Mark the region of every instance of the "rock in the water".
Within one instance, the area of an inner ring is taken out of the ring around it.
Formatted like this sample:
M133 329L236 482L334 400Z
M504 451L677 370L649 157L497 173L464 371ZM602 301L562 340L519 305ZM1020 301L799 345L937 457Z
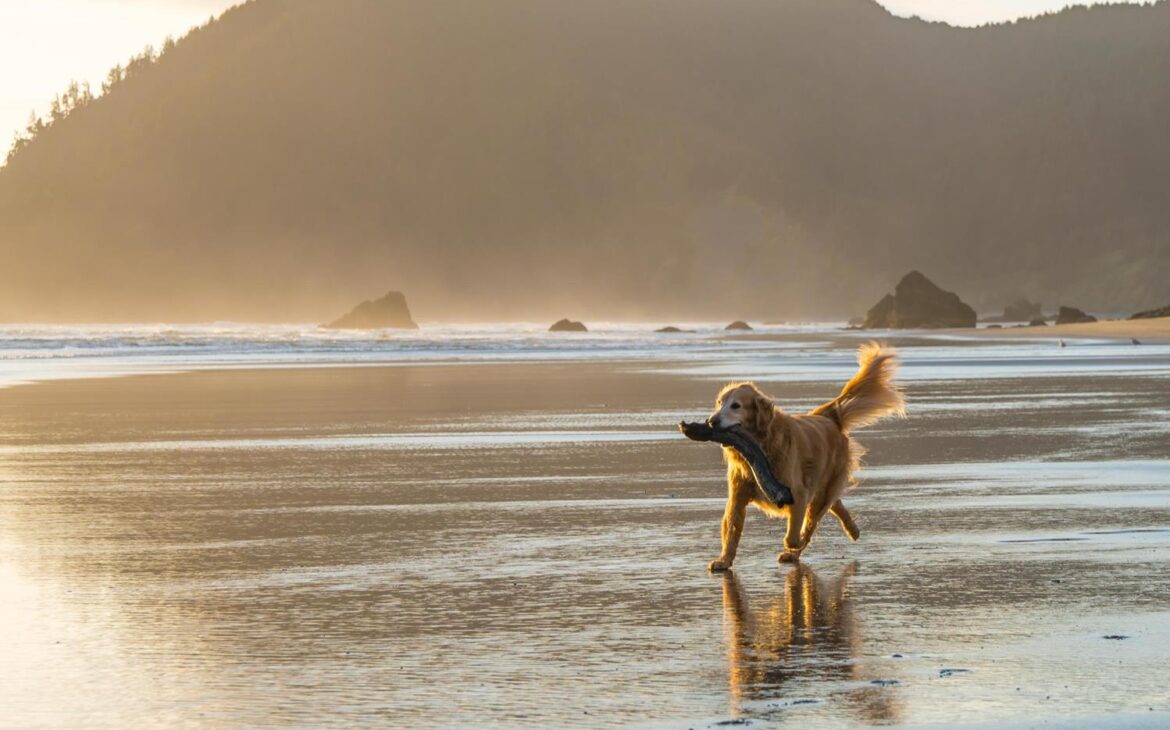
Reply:
M1021 298L1013 302L1005 307L1003 315L997 319L998 321L1011 322L1029 322L1035 319L1043 319L1042 305L1037 302L1032 302L1025 298Z
M895 295L887 294L867 312L867 315L863 324L863 328L868 329L872 328L893 327L896 315L895 310Z
M864 317L851 317L847 322L847 327L860 328L864 325L865 319Z
M1037 317L1030 320L1027 326L1036 327L1044 327L1048 326L1045 318L1041 317Z
M660 333L684 333L693 332L690 330L684 330L679 328L675 326L665 326L654 331Z
M887 295L868 311L864 325L865 329L886 328L967 328L976 326L976 313L971 307L961 301L957 294L943 290L918 271L912 271L899 282L893 295Z
M1056 325L1094 322L1098 321L1096 317L1088 314L1081 310L1074 307L1060 306L1056 321Z
M412 319L405 297L401 292L391 291L382 298L375 301L364 301L344 316L322 327L329 329L381 329L385 328L408 329L418 329L418 325Z
M737 320L731 323L725 327L725 330L738 331L751 331L753 328L745 322Z
M549 327L549 332L588 332L587 328L582 322L570 320L566 318L558 321Z
M1133 314L1130 318L1131 320L1170 317L1170 305L1156 309L1148 310Z

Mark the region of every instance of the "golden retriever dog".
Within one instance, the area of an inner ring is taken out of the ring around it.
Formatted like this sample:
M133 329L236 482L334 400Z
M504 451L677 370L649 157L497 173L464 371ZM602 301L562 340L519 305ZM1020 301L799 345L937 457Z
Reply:
M874 342L860 347L858 354L859 370L834 399L803 415L788 415L752 382L736 383L726 386L718 395L715 412L707 420L714 429L739 426L755 436L766 452L776 477L791 489L794 503L778 508L757 485L749 465L734 449L724 447L729 495L722 523L722 553L708 565L711 572L731 569L743 530L747 505L752 504L770 516L787 518L784 550L777 559L781 562L797 562L826 513L833 513L850 539L856 541L860 531L840 498L855 483L854 477L865 451L849 434L890 414L905 415L902 391L893 383L897 362L895 353Z

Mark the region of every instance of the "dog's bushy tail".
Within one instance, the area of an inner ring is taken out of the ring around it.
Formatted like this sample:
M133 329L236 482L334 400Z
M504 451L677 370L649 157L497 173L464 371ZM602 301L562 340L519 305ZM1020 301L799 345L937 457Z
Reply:
M818 407L811 413L835 419L843 433L867 426L890 414L905 415L904 399L901 390L892 382L898 366L896 353L872 341L860 347L858 353L859 371L844 387L838 397Z

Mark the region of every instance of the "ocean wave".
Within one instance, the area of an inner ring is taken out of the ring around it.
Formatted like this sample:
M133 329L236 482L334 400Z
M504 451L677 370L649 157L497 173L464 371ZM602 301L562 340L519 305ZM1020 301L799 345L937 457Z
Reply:
M672 360L698 362L711 360L726 352L727 341L721 325L706 323L681 324L688 332L672 334L654 333L655 324L595 323L586 334L549 333L546 325L523 323L454 325L430 323L419 330L381 330L359 331L328 330L312 325L216 323L188 325L159 324L74 326L29 324L0 326L0 386L33 381L218 367L291 366L425 362L604 360ZM831 329L833 325L770 325L756 330L764 334L811 335ZM739 342L740 351L818 346L815 336L806 342Z
M764 381L842 381L856 369L852 349L863 334L841 332L839 323L761 326L746 338L710 323L679 323L686 333L655 333L656 324L592 323L589 333L548 333L545 326L532 323L453 325L426 325L420 330L335 331L311 325L264 325L215 323L196 325L100 325L84 326L0 325L0 387L36 381L208 369L272 367L326 367L436 363L567 362L628 362L708 380L753 379ZM1170 347L1159 345L1141 347L1099 340L1075 340L1069 348L1055 348L1051 340L969 339L946 334L915 333L912 347L903 348L903 380L949 380L973 377L1012 378L1104 373L1170 377Z

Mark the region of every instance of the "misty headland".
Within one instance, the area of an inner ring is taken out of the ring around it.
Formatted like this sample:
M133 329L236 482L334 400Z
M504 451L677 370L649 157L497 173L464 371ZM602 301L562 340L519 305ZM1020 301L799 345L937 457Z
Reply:
M1102 312L1141 311L1170 303L1170 152L1163 143L1170 96L1161 80L1170 69L1170 4L1081 8L1010 24L964 29L894 17L870 0L765 0L554 3L507 0L498 3L253 0L115 74L98 98L73 95L0 170L0 321L320 321L388 288L408 290L414 308L435 320L665 319L842 319L862 313L910 269L924 270L984 313L1022 296Z

